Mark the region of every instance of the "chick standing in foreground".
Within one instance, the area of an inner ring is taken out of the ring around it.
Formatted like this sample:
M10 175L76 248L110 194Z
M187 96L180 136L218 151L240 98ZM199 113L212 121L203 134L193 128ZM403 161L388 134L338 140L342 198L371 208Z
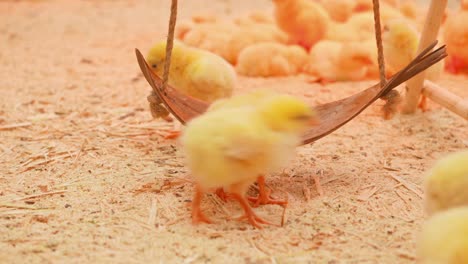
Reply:
M232 66L222 58L212 53L196 48L190 47L175 41L172 51L171 62L169 73L169 84L183 93L190 96L203 100L207 102L211 102L217 99L231 96L236 80L236 74ZM163 76L166 53L166 41L161 41L151 48L146 59L148 63L159 77ZM180 131L173 131L166 138L173 138L178 137ZM153 114L157 117L167 117L168 112ZM153 100L152 104L161 105L160 100Z
M268 223L253 212L245 196L248 187L256 180L259 175L275 171L284 166L294 153L295 148L301 141L301 135L315 119L314 113L307 104L291 96L282 95L268 97L256 104L237 107L222 107L213 109L189 122L182 137L182 143L186 155L188 167L196 181L195 195L193 200L192 215L192 223L211 222L201 211L200 204L203 194L214 189L221 188L227 191L229 197L239 201L249 222L256 227L261 227L259 223Z
M468 206L468 150L466 150L461 152L453 153L438 161L428 174L425 180L426 210L430 214L453 207L462 206Z
M468 206L463 207L454 208L441 212L431 217L423 226L423 230L420 236L418 246L418 251L419 263L426 264L464 264L468 263Z
M207 111L212 111L222 109L236 109L234 108L253 106L258 104L267 99L278 95L270 90L259 89L245 94L238 95L234 97L222 99L218 100L211 104ZM275 199L270 196L271 190L266 187L266 180L263 174L257 177L258 192L258 196L252 196L248 197L249 201L254 202L254 208L260 205L269 204L275 204L284 206L288 204L287 200L279 200ZM227 201L227 196L223 188L217 188L216 193L222 200Z
M273 0L275 7L275 16L276 22L280 29L289 34L292 43L303 46L304 48L308 50L317 42L325 36L330 19L327 13L320 4L310 0Z

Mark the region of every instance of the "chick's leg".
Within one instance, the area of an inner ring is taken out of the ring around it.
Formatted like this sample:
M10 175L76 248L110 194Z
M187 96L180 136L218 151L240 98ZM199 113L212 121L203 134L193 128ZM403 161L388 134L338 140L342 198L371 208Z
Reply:
M215 193L222 201L227 202L228 196L224 190L224 188L220 187L222 188L217 188L215 191Z
M240 194L236 193L230 193L229 196L238 201L245 212L245 216L240 218L247 218L250 224L259 229L262 229L262 227L260 224L276 225L263 219L256 215L248 203L246 198Z
M176 122L174 122L174 128L172 130L168 131L168 135L167 133L164 138L167 139L175 139L179 138L182 133L180 129L180 123Z
M421 97L420 101L418 105L418 109L419 107L423 112L427 111L427 97L425 95L421 95Z
M288 200L276 200L270 197L271 190L266 187L265 182L265 177L261 174L257 179L258 187L259 189L259 193L257 197L248 197L248 201L254 202L254 207L258 207L259 205L270 204L276 204L280 205L285 206L288 204Z
M203 222L206 223L212 223L203 213L201 210L201 202L203 194L203 192L199 186L197 185L195 188L195 192L194 197L192 203L192 223L194 224L198 224Z

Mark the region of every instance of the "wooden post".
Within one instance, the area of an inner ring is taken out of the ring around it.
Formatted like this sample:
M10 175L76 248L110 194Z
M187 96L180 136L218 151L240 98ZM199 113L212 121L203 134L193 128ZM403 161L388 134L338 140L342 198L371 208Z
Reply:
M420 40L418 50L419 53L430 44L437 39L438 32L444 15L447 4L447 0L431 0L431 2L426 18L424 26ZM411 78L406 84L406 92L405 101L403 105L402 112L407 114L414 113L417 107L422 89L423 84L425 76L425 71Z
M452 112L456 113L462 117L466 120L468 120L468 99L464 99L431 82L427 80L424 83L424 88L422 94L426 96L435 102L446 108Z

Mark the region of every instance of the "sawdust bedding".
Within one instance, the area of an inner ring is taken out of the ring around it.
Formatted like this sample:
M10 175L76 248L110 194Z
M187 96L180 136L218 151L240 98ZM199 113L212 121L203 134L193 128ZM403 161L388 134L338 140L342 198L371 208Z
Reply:
M178 150L177 142L164 140L161 136L174 125L150 118L145 98L150 88L139 72L133 48L147 49L152 41L165 35L170 1L62 1L0 1L0 98L0 263L32 263L89 262L135 263L148 262L175 263L185 262L238 263L414 263L415 240L424 217L422 209L422 176L435 160L447 153L466 148L468 143L466 121L430 102L428 112L396 117L388 122L381 119L381 102L377 102L349 124L316 143L299 148L297 158L290 167L268 179L275 196L290 199L286 210L274 205L262 206L255 211L275 223L284 222L284 226L255 230L245 222L229 220L227 216L242 214L236 203L223 203L213 196L206 197L203 207L216 224L193 227L190 221L190 203L192 187ZM312 103L323 103L350 95L367 87L375 82L337 83L324 86L305 82L306 76L284 78L254 79L241 77L236 93L259 87L265 87L302 96ZM207 6L215 12L237 14L269 5L269 1L183 1L179 12L182 18ZM468 96L466 79L459 76L444 76L440 84L461 96ZM314 174L321 182L320 193L313 182Z

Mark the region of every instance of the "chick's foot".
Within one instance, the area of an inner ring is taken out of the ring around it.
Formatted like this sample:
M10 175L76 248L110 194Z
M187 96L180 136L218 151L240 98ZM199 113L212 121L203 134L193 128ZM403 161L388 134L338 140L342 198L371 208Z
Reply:
M287 206L288 202L287 200L278 200L271 198L270 193L271 195L271 190L266 187L265 184L265 180L264 176L259 176L257 180L258 185L259 189L259 193L258 196L254 197L253 196L249 197L248 196L248 200L254 203L252 207L257 207L260 205L271 204L275 204L283 206Z
M427 110L427 97L423 95L422 94L420 101L418 105L418 109L419 108L424 112L428 111Z
M197 186L196 188L194 197L192 203L192 222L194 225L202 223L206 223L210 224L213 222L205 216L201 210L201 201L203 194L203 193L199 187Z
M167 135L164 136L165 139L176 139L180 137L181 133L180 131L175 131L176 130L172 131L169 131Z
M244 210L245 211L245 215L239 218L239 220L247 218L250 224L259 229L262 229L262 226L260 224L272 225L276 225L272 223L268 221L267 221L256 215L250 206L244 196L234 193L233 194L229 194L229 197L231 197L239 202L241 206Z

